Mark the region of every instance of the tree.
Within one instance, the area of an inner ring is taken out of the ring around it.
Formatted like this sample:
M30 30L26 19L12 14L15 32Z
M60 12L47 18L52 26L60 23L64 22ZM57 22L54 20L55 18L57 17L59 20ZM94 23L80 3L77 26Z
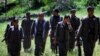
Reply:
M74 4L73 2L75 1L72 0L55 0L57 1L56 8L61 9L59 10L64 10L72 8Z
M43 1L41 0L31 0L33 1L32 6L34 8L38 8L44 5Z
M97 6L97 1L99 0L88 0L87 2L87 6L90 6L88 5L93 6Z
M42 2L46 5L50 4L51 3L56 1L54 0L42 0Z

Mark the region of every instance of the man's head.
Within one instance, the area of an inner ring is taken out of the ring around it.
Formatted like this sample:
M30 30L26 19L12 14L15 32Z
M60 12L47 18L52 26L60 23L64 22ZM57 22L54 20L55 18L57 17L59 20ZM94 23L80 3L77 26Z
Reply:
M87 8L88 16L91 17L94 15L94 7L92 6L88 6Z
M28 11L26 14L26 18L29 19L30 19L30 13Z
M54 9L53 11L53 15L56 16L60 15L59 14L59 10L58 9Z
M11 24L12 27L14 24L15 16L14 16L10 18Z
M64 18L64 23L67 24L67 23L70 19L70 16L69 15L65 15Z
M12 22L15 27L18 26L18 18L17 20L14 16Z
M40 20L44 20L44 13L39 13L38 16L39 21Z
M71 9L70 14L71 12L71 16L76 16L76 9Z

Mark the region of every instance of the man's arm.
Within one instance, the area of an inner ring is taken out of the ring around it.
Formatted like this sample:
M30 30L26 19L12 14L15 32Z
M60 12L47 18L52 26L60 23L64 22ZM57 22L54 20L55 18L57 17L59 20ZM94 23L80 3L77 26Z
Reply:
M21 39L24 39L24 33L22 28L20 28L20 35Z
M47 21L46 24L46 32L45 33L47 38L49 32L50 26L49 21Z
M55 35L54 34L55 38L54 44L55 42L55 45L58 41L59 33L59 23L56 28Z
M80 24L79 29L77 31L76 37L79 38L82 36L83 28L83 21L81 21Z
M78 50L78 56L82 56L81 48L82 42L81 38L80 40L82 34L83 28L83 22L80 22L80 25L78 31L76 35L76 38Z
M100 43L100 17L99 20L99 29L98 27L99 31L98 33L99 39L99 45Z
M24 20L22 20L21 26L23 29L24 24Z
M2 41L2 42L6 41L8 33L10 26L9 24L8 24L5 31L4 38Z
M33 39L35 32L35 20L32 24L31 29L31 36Z
M81 22L79 18L77 18L77 24L76 29L77 31L79 27Z

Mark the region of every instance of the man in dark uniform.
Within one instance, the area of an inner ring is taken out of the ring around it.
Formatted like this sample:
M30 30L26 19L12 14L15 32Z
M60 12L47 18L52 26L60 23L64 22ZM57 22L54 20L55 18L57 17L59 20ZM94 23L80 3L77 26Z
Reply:
M54 43L54 39L55 39L54 35L56 28L56 27L58 23L58 22L62 21L62 19L59 14L59 10L57 9L56 8L53 12L53 14L50 19L50 25L51 27L50 36L51 48L54 53L57 51L57 47Z
M4 39L2 40L2 42L5 41L6 44L7 44L7 36L8 36L8 32L10 28L10 26L13 26L13 24L14 22L13 21L14 21L14 17L9 18L12 20L9 22L9 24L8 23L6 29L5 29ZM8 49L7 49L8 52L8 55L10 54ZM8 48L8 47L7 47Z
M54 43L56 43L54 44L58 43L59 51L59 56L67 56L67 53L69 45L69 33L72 29L72 27L70 21L70 16L65 16L63 21L59 22L57 26L55 36L56 38Z
M31 48L31 38L32 40L31 35L31 29L33 21L32 19L31 21L30 14L28 11L26 14L26 20L25 18L22 22L22 25L21 25L23 29L24 35L24 39L23 43L24 51L26 52L30 52L31 50L30 46Z
M39 56L44 54L45 46L46 40L48 35L49 27L49 22L44 19L44 13L40 13L38 19L36 20L35 21L32 27L32 34L35 38L35 56Z
M7 37L6 42L7 40L7 45L10 56L20 56L21 44L21 40L23 37L23 32L21 28L20 28L18 24L18 20L13 20L13 26L10 26L9 31L8 29ZM14 18L15 18L15 17L14 16Z
M82 37L83 43L83 47L85 56L93 56L93 52L95 47L95 44L98 38L98 34L100 38L100 34L97 33L100 33L99 31L100 29L100 23L99 18L97 18L94 14L94 7L90 6L87 8L88 16L82 20L82 23L80 27L79 31L77 35L78 39L80 37Z
M71 12L70 21L73 29L74 30L70 32L69 45L69 51L73 51L73 50L75 46L75 36L77 32L78 28L80 24L80 20L79 19L76 15L76 9L71 9L70 14Z
M10 27L11 26L13 26L13 23L14 17L11 17L10 20L11 20L7 25L4 36L5 38L3 40L4 42L7 38L7 34Z

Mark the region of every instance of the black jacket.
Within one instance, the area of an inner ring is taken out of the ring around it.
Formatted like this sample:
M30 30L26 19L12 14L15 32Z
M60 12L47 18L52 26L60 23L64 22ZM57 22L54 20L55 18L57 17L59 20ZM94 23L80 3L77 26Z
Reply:
M87 17L83 19L79 28L79 30L77 36L77 37L81 37L86 40L88 39L89 31L90 30L89 27L89 22L91 22L87 19L91 19L91 18ZM95 36L93 40L93 42L97 40L99 36L100 39L100 22L98 17L93 16L92 18L94 20L95 25L94 29L95 27L94 32L94 36Z

